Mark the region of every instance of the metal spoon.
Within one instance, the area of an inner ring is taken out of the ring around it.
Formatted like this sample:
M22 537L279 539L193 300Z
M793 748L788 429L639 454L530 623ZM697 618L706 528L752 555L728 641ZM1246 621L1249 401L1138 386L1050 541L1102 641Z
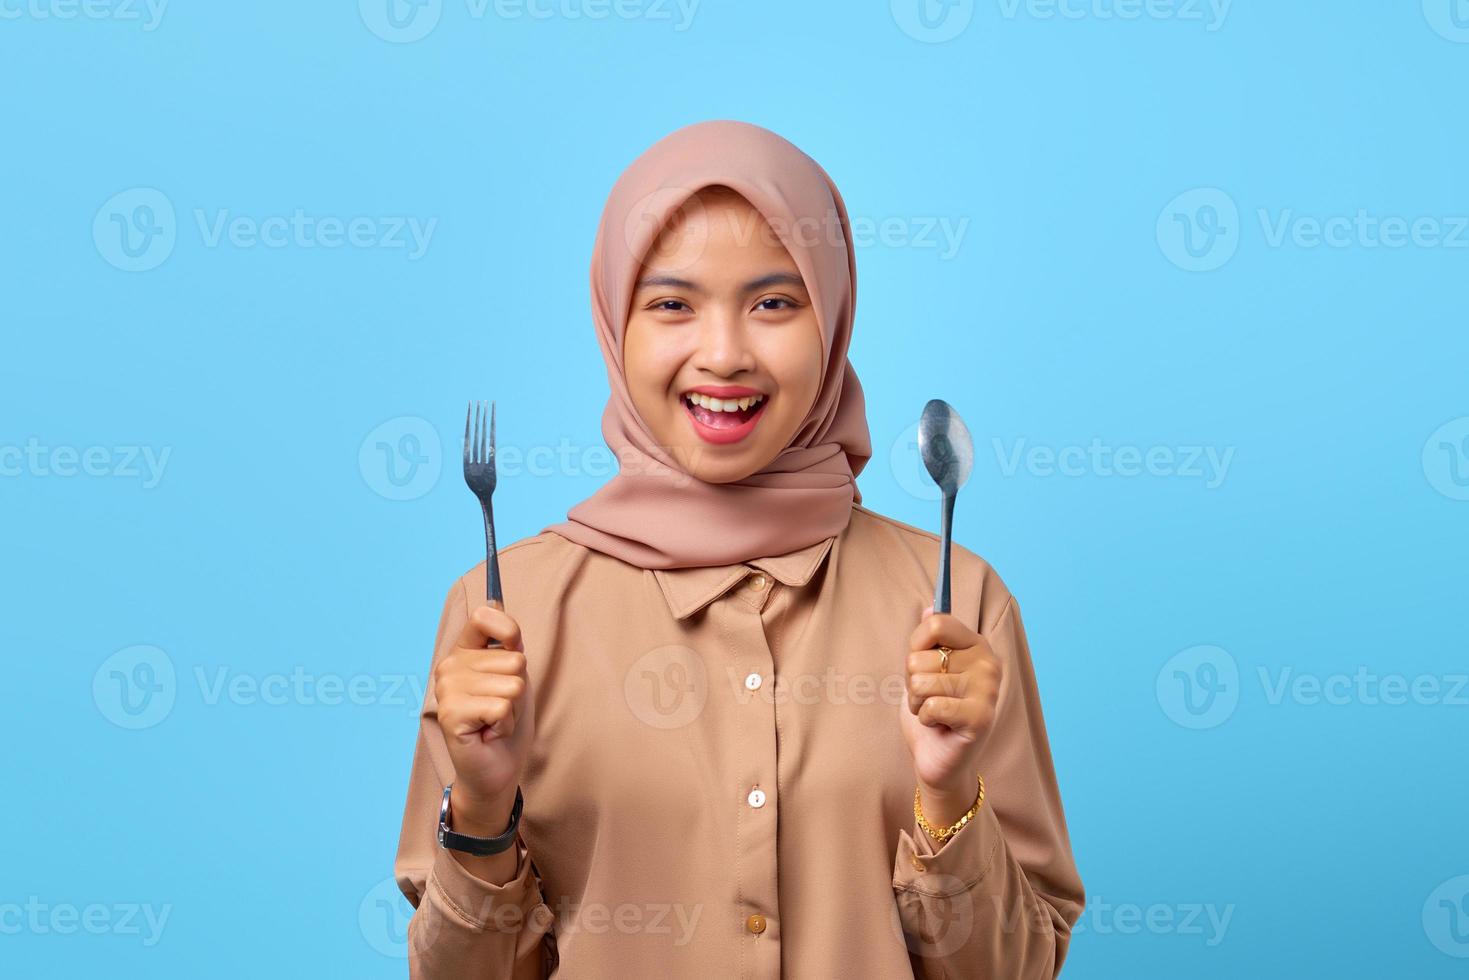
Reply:
M948 403L940 399L932 399L925 406L919 423L918 447L927 471L942 492L941 543L934 606L934 613L950 613L950 568L952 520L957 491L967 482L972 469L974 456L972 438L963 421Z

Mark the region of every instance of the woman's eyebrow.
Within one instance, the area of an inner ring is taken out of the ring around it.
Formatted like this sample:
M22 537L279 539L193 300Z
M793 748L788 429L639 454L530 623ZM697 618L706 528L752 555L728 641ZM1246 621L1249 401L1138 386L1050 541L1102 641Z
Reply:
M786 272L779 272L766 275L745 283L740 290L743 295L782 285L805 289L805 283L801 276ZM670 275L652 275L640 279L637 283L635 289L654 288L670 288L698 292L704 291L699 285L691 281Z
M704 291L696 283L670 275L655 275L641 278L636 285L636 289L655 287L661 287L679 289L697 292Z
M746 283L741 291L746 294L759 291L776 286L784 285L804 289L806 284L800 275L782 272L764 276Z

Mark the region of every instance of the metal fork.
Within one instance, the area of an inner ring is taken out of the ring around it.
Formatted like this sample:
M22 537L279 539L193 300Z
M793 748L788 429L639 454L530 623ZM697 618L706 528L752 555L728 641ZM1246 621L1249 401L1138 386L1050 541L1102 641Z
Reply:
M495 409L493 400L489 404L488 433L485 424L485 402L470 402L466 421L463 463L464 480L480 503L483 515L486 541L486 597L490 604L499 610L504 608L493 522L492 497L496 484L495 455ZM499 648L503 646L499 640L491 640L486 648Z

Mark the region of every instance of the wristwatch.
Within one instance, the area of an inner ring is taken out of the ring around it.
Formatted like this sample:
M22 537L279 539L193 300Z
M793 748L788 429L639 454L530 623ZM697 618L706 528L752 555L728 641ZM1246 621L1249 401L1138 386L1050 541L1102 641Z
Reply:
M452 786L452 782L445 787L442 799L437 837L441 847L461 851L477 856L488 856L508 850L515 841L523 806L523 800L519 785L507 829L496 837L476 837L458 833L449 828L450 812L450 793Z

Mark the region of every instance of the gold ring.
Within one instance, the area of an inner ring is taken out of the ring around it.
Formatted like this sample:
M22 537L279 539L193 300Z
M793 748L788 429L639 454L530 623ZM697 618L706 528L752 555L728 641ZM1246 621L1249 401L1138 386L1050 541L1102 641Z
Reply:
M953 649L946 646L941 645L938 647L941 659L939 672L945 674L949 672L949 659Z

